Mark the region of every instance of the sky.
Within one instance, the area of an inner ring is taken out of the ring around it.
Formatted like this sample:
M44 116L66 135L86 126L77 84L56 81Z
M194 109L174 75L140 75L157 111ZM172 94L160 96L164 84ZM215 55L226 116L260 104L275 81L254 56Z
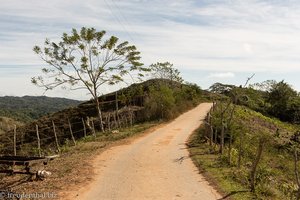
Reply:
M9 95L17 96L30 95L43 95L44 91L30 83L31 77L41 75L41 69L47 65L32 51L34 45L42 45L46 38L58 42L64 32L69 33L74 28L93 27L99 30L106 30L108 36L115 35L122 41L128 41L136 46L141 53L143 63L147 66L152 63L169 61L179 70L186 81L195 83L205 89L216 82L230 84L243 85L249 76L255 73L251 83L274 79L278 81L284 80L292 85L296 90L300 91L300 1L295 0L155 0L44 0L0 0L0 96ZM72 91L57 89L46 93L44 95L63 97L83 100L90 98L85 91ZM115 90L117 87L104 87L101 92L105 93Z

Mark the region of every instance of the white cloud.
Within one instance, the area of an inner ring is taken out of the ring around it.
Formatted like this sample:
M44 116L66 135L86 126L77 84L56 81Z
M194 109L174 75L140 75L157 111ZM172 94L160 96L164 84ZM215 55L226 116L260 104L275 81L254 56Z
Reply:
M208 78L213 79L211 78L223 79L234 78L235 76L235 74L231 72L225 72L223 73L213 73L208 76Z
M253 54L253 49L252 45L248 43L244 43L243 46L243 47L245 51L246 52L250 54Z
M219 0L214 1L180 0L175 1L167 0L116 0L108 1L88 0L84 1L78 0L47 0L43 1L35 0L24 1L20 0L1 1L0 14L0 75L2 70L1 65L35 65L43 63L32 51L32 47L36 44L43 44L43 40L47 37L55 40L59 39L63 32L69 32L73 27L78 28L82 26L92 26L100 30L107 30L108 35L114 34L122 40L127 40L136 45L142 53L143 61L148 64L163 60L171 62L180 69L191 69L215 71L211 73L212 78L233 78L235 72L300 72L300 1L277 1L241 0L237 1ZM220 72L231 71L226 73L218 73Z

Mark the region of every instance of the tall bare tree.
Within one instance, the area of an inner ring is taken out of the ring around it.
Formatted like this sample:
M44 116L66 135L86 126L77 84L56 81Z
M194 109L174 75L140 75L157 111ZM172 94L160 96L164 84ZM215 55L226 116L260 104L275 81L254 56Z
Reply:
M128 41L120 42L118 38L114 36L109 37L105 39L105 31L97 31L93 28L88 28L82 27L80 31L73 29L71 34L63 33L61 40L58 43L52 42L48 39L45 40L44 47L35 46L33 49L35 53L39 55L42 60L46 62L48 66L42 69L43 75L32 78L32 83L43 88L47 91L60 86L66 87L67 85L72 90L81 89L85 89L91 94L96 105L102 131L104 131L101 108L99 104L99 90L106 85L112 85L124 80L124 76L133 71L140 77L143 76L143 71L147 71L147 68L142 67L143 64L139 62L140 60L140 53L134 45L129 45Z

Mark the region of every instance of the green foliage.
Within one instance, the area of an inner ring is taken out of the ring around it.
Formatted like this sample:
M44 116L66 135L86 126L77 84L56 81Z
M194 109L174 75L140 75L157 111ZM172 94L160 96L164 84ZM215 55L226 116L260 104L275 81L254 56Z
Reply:
M236 86L232 85L225 84L219 83L215 83L211 86L210 86L209 90L214 93L223 94L229 94L230 91L234 88L236 88Z
M191 144L191 152L201 149L202 153L195 158L197 162L202 163L201 168L213 172L210 176L217 177L222 186L228 193L233 191L233 187L227 187L228 184L237 185L242 188L249 188L250 182L250 174L257 155L258 143L263 141L263 147L262 156L258 164L255 176L255 199L283 199L288 196L288 199L295 199L295 191L298 189L295 181L293 152L291 148L294 143L290 138L296 141L299 134L295 134L300 128L298 126L282 122L274 118L267 117L258 112L255 112L244 106L237 106L234 115L233 121L231 125L226 127L227 138L225 141L225 153L222 155L217 154L208 143L209 133L203 125L198 133L193 138ZM225 107L226 103L220 103L212 114L214 130L217 130L218 136L220 133L221 125L220 116L221 118L220 106ZM231 146L231 163L228 164L229 141L228 136L230 135L234 136ZM232 196L235 199L249 199L248 194L237 194ZM228 118L233 105L232 104L224 114L225 118ZM242 162L238 166L238 157L240 153ZM219 146L219 140L213 146ZM214 170L209 168L213 166Z
M268 80L261 83L256 83L251 85L247 88L243 87L238 87L233 85L229 85L218 83L213 84L210 88L210 91L216 94L226 95L227 97L231 98L233 102L239 105L243 105L261 113L278 118L281 120L293 123L300 123L300 97L298 93L288 84L283 81L279 82L272 80ZM233 99L237 97L237 99Z
M300 124L300 97L298 96L296 97L291 97L287 103L287 108L285 112L286 112L287 121L294 122L292 123Z
M250 84L249 87L250 88L261 91L266 91L264 92L270 91L272 87L276 84L278 83L274 80L267 80L265 81L264 81L260 83L258 83Z
M300 98L296 91L289 85L283 81L282 81L278 83L273 85L273 86L270 90L268 96L268 101L271 105L271 107L269 111L273 116L277 117L282 120L286 121L295 122L295 120L298 120L300 111Z
M201 88L197 85L192 83L185 83L181 88L180 90L176 90L176 98L177 102L182 102L183 99L191 101L197 101L198 99L202 94Z
M139 71L138 76L141 77L144 71L148 71L148 69L142 67L143 64L139 62L140 58L140 54L134 45L129 45L128 41L120 42L118 38L114 36L108 38L104 38L106 31L97 31L93 28L82 27L81 30L72 29L71 34L63 33L62 39L58 43L52 42L46 38L44 47L34 46L33 51L41 57L50 67L42 69L44 76L32 77L32 83L48 90L50 90L60 86L68 86L73 89L87 89L94 98L98 97L98 88L105 84L112 85L118 83L123 80L126 75L132 71Z
M142 73L150 70L142 66L143 64L139 62L141 58L140 53L134 45L129 45L128 41L120 42L118 38L114 36L108 38L104 38L106 31L97 31L93 28L82 27L81 30L72 29L71 35L64 32L60 42L56 43L46 39L44 44L44 48L37 46L33 47L33 51L40 56L42 60L48 64L49 68L42 69L43 76L33 77L31 81L34 84L47 90L51 90L58 87L68 87L71 89L83 89L88 91L93 98L97 111L102 131L104 133L104 128L101 108L99 102L99 89L108 85L113 85L123 81L125 77L133 71L139 79L145 75Z
M170 119L175 117L182 112L185 111L198 103L199 103L202 92L198 85L188 83L175 86L172 86L172 82L166 82L162 81L157 85L149 86L149 90L147 95L145 99L145 110L146 110L145 114L148 119Z
M151 64L149 67L151 71L152 77L159 79L165 79L176 82L181 83L183 82L183 80L178 69L175 69L171 63L167 62L162 63L158 62L159 63Z
M252 109L253 110L263 113L266 113L266 111L269 106L269 105L266 101L266 92L261 91L253 89L254 88L234 88L231 92L231 96L232 94L232 93L239 94L239 98L236 103L239 105L243 105L248 107Z
M147 111L148 116L147 117L151 119L157 119L161 118L162 119L166 118L166 119L174 117L172 115L172 111L175 105L175 99L173 93L173 91L165 85L162 85L158 87L160 88L150 87L149 95L145 103L145 108Z

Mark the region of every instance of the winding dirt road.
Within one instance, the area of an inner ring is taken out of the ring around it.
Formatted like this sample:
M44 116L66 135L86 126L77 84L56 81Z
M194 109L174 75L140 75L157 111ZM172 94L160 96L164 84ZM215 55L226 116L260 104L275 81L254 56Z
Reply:
M148 199L154 200L158 199L163 200L181 199L186 200L210 200L217 199L221 197L208 183L198 171L188 156L188 152L186 148L185 143L190 135L201 123L211 106L209 103L203 103L197 107L183 114L170 123L162 127L143 137L137 139L129 145L123 145L111 148L99 155L95 162L95 166L97 176L93 182L77 192L73 199L88 200L141 200Z

